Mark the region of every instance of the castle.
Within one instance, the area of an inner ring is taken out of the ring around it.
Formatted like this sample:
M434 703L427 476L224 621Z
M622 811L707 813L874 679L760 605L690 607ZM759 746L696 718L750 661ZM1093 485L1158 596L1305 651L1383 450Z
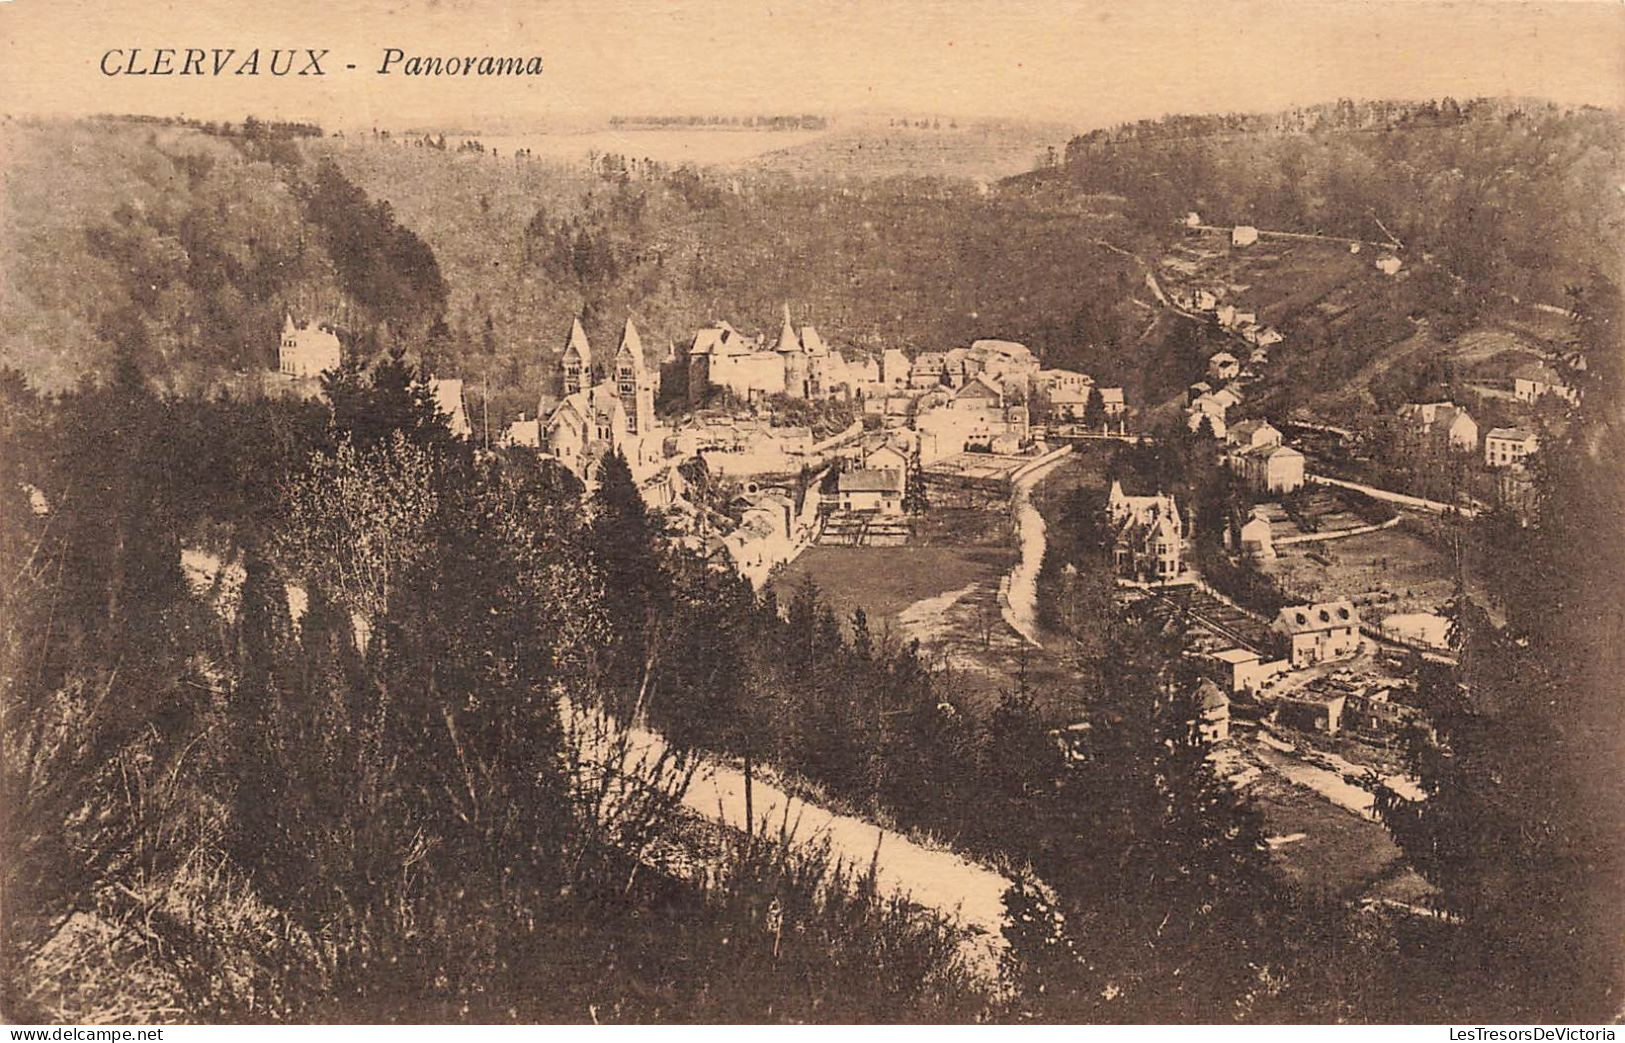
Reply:
M741 399L752 401L778 394L800 399L824 399L850 391L851 377L846 359L840 352L830 349L813 326L807 325L796 331L786 304L779 338L773 347L765 347L758 338L745 336L725 322L699 331L691 344L688 359L688 383L690 402L699 402L712 387L724 388Z

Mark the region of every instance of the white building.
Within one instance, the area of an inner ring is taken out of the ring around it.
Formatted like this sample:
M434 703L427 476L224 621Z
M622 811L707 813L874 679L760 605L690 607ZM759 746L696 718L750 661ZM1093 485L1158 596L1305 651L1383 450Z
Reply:
M467 414L462 380L450 378L442 379L429 378L428 383L438 411L446 416L448 426L454 436L467 438L471 433L471 427Z
M1290 663L1295 670L1322 662L1355 657L1361 648L1359 611L1347 599L1325 603L1282 607L1271 628L1287 640Z
M338 367L341 362L342 354L340 341L332 329L311 323L298 324L289 313L285 319L278 350L278 369L281 374L297 378L311 378Z
M1538 450L1538 436L1529 430L1518 428L1494 428L1485 436L1485 464L1491 467L1499 468L1523 463L1527 458Z

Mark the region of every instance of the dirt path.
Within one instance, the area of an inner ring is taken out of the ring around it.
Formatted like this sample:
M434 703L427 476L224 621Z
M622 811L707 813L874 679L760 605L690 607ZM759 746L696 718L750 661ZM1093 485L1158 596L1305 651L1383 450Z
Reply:
M1041 513L1031 502L1031 490L1067 457L1063 453L1023 474L1012 483L1012 505L1017 524L1020 559L1005 581L1002 613L1006 622L1032 646L1042 647L1036 620L1037 581L1046 546L1045 523Z
M682 794L681 805L708 820L741 832L753 827L766 836L788 835L790 847L827 842L831 857L861 872L873 866L881 894L903 894L914 904L955 921L964 932L963 953L974 969L990 978L996 975L1003 946L1004 895L1011 882L1004 876L948 850L927 847L899 833L854 816L842 814L790 794L758 776L751 781L751 817L746 814L746 788L743 770L705 757ZM621 728L596 711L575 711L566 700L561 706L568 738L576 746L584 763L595 765L593 771L630 784L615 800L632 798L639 790L638 779L656 777L652 766L670 763L665 739L649 728Z

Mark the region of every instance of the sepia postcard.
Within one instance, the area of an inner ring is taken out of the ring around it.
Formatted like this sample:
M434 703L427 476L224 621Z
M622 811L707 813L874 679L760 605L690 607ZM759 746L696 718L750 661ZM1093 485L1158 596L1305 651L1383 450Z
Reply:
M1625 3L1396 0L544 0L0 1L0 1015L16 1040L164 1040L163 1031L248 1025L1085 1025L1410 1026L1449 1040L1612 1040L1625 1006Z

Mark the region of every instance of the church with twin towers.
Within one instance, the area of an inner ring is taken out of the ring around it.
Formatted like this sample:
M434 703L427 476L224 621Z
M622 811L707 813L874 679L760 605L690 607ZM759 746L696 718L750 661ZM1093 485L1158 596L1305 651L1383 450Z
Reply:
M587 336L579 318L574 320L559 367L559 396L543 393L537 416L545 416L541 434L542 446L582 480L591 480L603 456L619 451L637 474L662 459L663 432L654 414L659 375L647 365L638 331L630 316L626 321L615 354L606 368L598 368ZM550 401L558 404L548 411Z

